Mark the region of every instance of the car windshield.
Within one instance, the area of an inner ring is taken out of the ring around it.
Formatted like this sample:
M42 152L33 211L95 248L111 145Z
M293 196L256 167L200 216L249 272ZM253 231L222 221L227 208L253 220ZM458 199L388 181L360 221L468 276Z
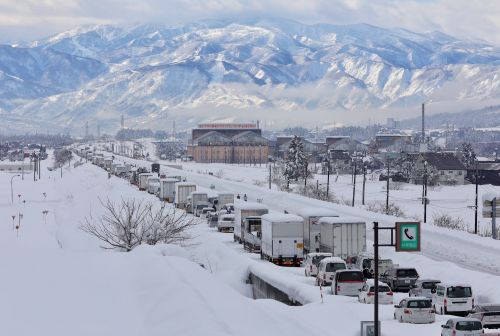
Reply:
M348 272L344 272L338 273L337 280L338 281L340 282L345 281L362 281L364 280L363 273L360 271L346 271Z
M397 272L397 277L418 277L418 274L415 269L398 269Z
M370 268L372 259L364 259L362 263L362 267L363 269L368 268Z
M456 323L456 330L463 331L473 331L482 330L482 326L481 322L477 321L461 321Z
M423 282L422 284L422 288L425 289L436 289L437 285L437 282Z
M326 272L336 272L337 270L341 270L346 269L346 265L343 263L328 263L326 266Z
M326 255L317 255L319 256L314 256L312 259L312 263L316 265L319 264L320 261L327 257Z
M470 297L472 296L472 292L470 287L467 287L455 286L453 287L449 287L447 290L447 297L452 298L459 298Z
M379 293L382 293L391 292L390 288L387 286L379 286ZM370 292L374 292L374 287L372 287L374 286L370 287Z
M431 308L431 301L429 300L412 300L408 302L408 308Z

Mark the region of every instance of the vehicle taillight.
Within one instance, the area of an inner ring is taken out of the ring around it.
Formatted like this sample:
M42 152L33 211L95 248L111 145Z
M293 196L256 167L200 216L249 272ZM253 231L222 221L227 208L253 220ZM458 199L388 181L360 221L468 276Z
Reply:
M411 314L411 310L407 309L404 309L404 314L410 314L411 316L412 312Z
M366 295L370 296L374 296L374 292L370 292Z
M453 330L452 332L452 336L456 336L456 330Z
M386 295L391 296L393 296L393 292L387 292Z
M436 313L436 312L432 307L430 311L431 314Z
M444 299L444 306L447 306L447 299Z

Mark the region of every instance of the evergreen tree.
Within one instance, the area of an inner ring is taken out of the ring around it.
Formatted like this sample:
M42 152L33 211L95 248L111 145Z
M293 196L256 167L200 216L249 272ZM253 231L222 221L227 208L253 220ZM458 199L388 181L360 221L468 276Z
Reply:
M304 146L301 140L295 135L290 144L288 150L284 174L288 181L293 180L297 181L301 177L306 177L309 173L307 169L307 160L305 155Z
M462 163L468 168L472 168L475 164L476 160L476 155L472 146L471 143L466 143L465 141L462 145L461 154Z

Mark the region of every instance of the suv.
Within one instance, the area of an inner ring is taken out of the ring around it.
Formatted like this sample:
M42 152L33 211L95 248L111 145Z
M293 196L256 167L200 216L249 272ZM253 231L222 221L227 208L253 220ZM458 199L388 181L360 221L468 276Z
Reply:
M415 268L404 268L398 267L389 269L384 273L380 276L380 280L384 282L389 285L392 291L400 291L409 290L414 287L415 284L419 277L418 273Z
M474 300L471 286L462 284L451 285L447 284L439 284L432 299L434 307L437 313L442 315L451 313L460 314L466 314L472 310L474 306Z
M422 280L417 280L415 284L411 290L410 289L409 296L412 297L418 297L416 296L425 297L431 299L433 295L436 291L437 285L442 281L438 280L428 279L424 279Z

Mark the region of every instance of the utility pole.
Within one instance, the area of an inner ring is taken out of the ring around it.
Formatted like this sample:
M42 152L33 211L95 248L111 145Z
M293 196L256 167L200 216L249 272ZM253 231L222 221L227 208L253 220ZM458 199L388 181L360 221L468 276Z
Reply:
M355 195L356 185L357 167L357 160L355 156L354 161L354 169L353 174L354 172L353 181L353 188L352 203L352 207L354 207L355 203Z
M365 205L365 193L366 177L366 165L363 165L363 177L362 194L362 205Z
M329 193L330 177L330 161L328 158L327 165L327 184L326 195L328 201L329 199Z
M389 196L390 178L390 160L391 159L387 158L387 175L386 192L386 214L388 214L389 210Z
M475 210L475 221L474 232L477 236L478 232L478 176L478 165L476 161L475 181L475 204L474 208Z
M379 293L379 267L378 263L379 257L379 233L378 222L374 222L374 280L374 317L375 331L374 335L379 336L379 299L378 295ZM392 232L391 235L392 238Z
M271 165L271 161L268 162L269 166L269 189L271 189L271 167L272 169Z
M34 167L33 172L33 181L36 181L36 173L38 165L37 160L37 158L35 154L33 157L34 162L33 169Z

